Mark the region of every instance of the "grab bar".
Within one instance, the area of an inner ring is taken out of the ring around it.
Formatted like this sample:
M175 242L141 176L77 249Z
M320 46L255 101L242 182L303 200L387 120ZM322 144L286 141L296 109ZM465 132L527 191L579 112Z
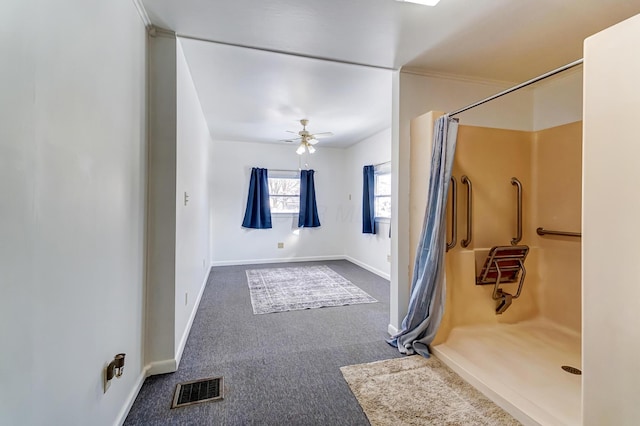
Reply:
M472 240L472 183L468 176L462 175L461 182L467 186L467 233L466 238L461 241L462 247L468 247Z
M556 231L550 230L545 230L544 228L540 227L536 229L536 231L538 235L555 235L564 236L577 237L581 238L581 233L577 232Z
M520 181L516 177L512 177L511 182L512 185L517 186L517 236L511 240L511 245L517 245L521 241L522 237L522 185Z
M446 251L448 251L453 248L454 248L457 242L457 183L455 177L451 176L451 182L452 204L451 203L452 211L452 222L451 220L452 228L452 242L447 242Z

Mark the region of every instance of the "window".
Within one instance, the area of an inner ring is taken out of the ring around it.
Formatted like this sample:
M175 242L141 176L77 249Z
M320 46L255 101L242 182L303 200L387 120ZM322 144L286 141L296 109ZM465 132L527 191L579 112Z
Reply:
M387 162L374 167L374 175L375 179L374 183L375 187L374 195L375 199L374 203L375 211L375 219L378 220L382 219L388 221L391 217L391 174L390 163Z
M299 210L300 184L299 172L295 171L273 171L269 170L268 175L268 180L270 199L271 214L298 214Z

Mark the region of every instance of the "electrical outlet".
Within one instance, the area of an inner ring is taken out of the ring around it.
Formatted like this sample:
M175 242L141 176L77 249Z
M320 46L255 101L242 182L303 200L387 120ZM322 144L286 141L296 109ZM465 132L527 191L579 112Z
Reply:
M349 200L353 199L350 197L352 197L350 193L348 196L348 200Z
M185 292L185 306L189 305L188 304L188 292Z
M111 380L107 380L107 368L106 365L103 369L102 375L103 379L103 393L106 393L109 388L111 384Z
M284 248L284 243L282 242L278 242L277 247L280 249Z
M391 262L391 255L389 255L391 254L387 255L387 261L390 262Z

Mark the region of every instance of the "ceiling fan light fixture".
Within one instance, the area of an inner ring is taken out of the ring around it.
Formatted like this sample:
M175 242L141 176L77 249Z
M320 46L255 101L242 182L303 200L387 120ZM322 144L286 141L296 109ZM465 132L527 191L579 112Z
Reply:
M396 0L402 2L408 2L423 5L430 6L434 6L438 4L440 0Z
M301 119L299 123L303 126L303 130L296 132L298 133L300 142L296 150L297 155L302 155L306 152L313 155L317 150L313 145L318 144L318 137L324 137L333 136L333 133L327 132L317 133L313 134L306 130L306 126L308 123L308 119ZM288 142L294 142L298 138L284 141ZM293 131L287 130L288 133L297 133Z

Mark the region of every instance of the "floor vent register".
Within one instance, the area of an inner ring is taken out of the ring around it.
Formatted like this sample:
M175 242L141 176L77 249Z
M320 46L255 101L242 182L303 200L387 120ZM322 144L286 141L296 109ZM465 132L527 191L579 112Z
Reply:
M171 408L177 408L199 403L223 399L223 377L213 378L203 379L187 382L177 384L176 387Z

